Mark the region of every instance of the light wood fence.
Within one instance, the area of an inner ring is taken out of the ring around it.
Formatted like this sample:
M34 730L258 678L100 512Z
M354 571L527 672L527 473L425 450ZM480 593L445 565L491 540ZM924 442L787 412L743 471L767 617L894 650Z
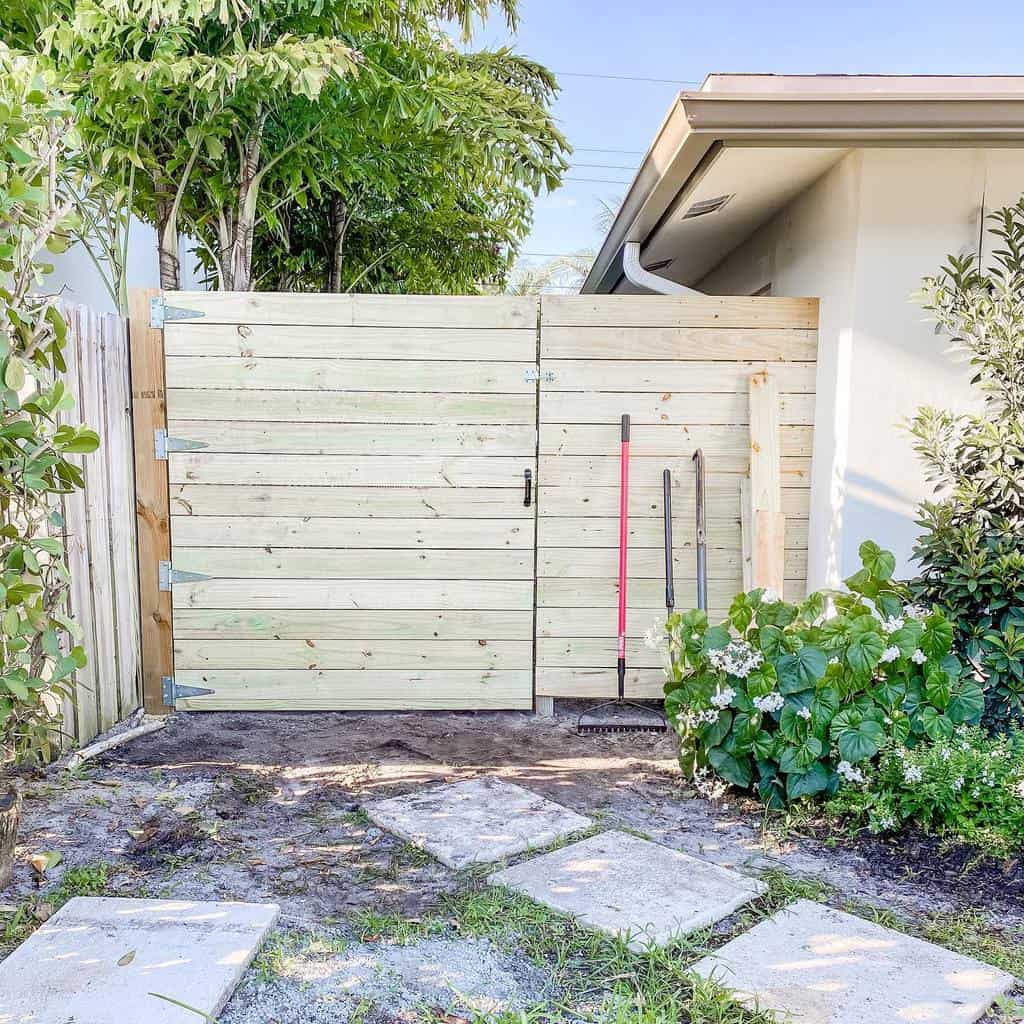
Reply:
M100 434L101 446L93 455L70 457L83 468L87 488L64 497L61 503L67 558L72 582L71 611L83 631L82 642L90 660L75 678L75 699L64 708L64 729L68 740L84 744L131 713L140 703L139 604L134 519L134 485L128 352L125 323L117 316L97 313L81 305L63 304L61 310L68 324L66 383L77 404L64 417L66 423L86 424Z

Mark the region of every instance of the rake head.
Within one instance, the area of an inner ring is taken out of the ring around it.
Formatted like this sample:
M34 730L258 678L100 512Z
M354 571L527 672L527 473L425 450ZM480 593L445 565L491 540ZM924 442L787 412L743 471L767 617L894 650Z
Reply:
M577 733L581 735L592 734L614 734L647 732L660 733L667 731L667 724L663 715L655 709L627 701L614 700L605 702L583 712L577 719ZM635 717L616 714L622 709L628 709L643 716L638 722ZM602 715L603 710L611 712ZM588 718L592 721L583 721Z

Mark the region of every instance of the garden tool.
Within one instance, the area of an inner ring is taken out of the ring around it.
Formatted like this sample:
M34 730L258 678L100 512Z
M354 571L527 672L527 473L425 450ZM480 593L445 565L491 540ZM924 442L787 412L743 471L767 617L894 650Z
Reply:
M667 731L667 723L656 709L625 700L627 591L628 524L630 416L624 413L621 418L620 473L619 572L618 603L617 668L617 697L585 711L578 717L577 730L579 734L596 733L657 732ZM640 719L620 717L610 710L628 708L640 714Z
M695 469L696 519L696 546L697 608L707 612L707 557L705 491L705 463L702 449L697 449L692 457Z

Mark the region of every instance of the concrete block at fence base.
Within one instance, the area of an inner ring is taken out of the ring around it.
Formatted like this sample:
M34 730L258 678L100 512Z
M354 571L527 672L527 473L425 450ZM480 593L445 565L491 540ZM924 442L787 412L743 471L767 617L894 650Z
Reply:
M1009 990L1015 982L1009 975L990 966L935 945L809 901L797 901L697 963L694 969L702 977L712 977L749 1007L774 1011L782 1018L800 1024L964 1024L976 1021L999 995Z
M0 964L0 1020L29 1024L191 1024L202 1018L153 994L168 996L212 1016L221 1010L278 916L278 906L241 903L75 897Z
M574 916L585 925L625 939L633 950L660 946L724 918L765 891L764 884L739 873L622 832L609 831L491 875L490 881L513 889L557 911Z
M476 863L493 863L525 851L542 847L591 827L589 819L520 787L492 777L481 778L435 787L382 801L365 807L368 815L379 826L419 846L447 866L458 869Z

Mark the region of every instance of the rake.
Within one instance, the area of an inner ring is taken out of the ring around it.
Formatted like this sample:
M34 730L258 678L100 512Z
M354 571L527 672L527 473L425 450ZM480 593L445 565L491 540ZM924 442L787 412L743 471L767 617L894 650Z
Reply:
M663 732L667 730L667 724L662 714L654 709L625 699L627 590L629 463L630 429L630 416L624 413L621 418L619 568L617 660L617 697L585 711L577 719L577 733L582 734L646 732ZM641 714L641 720L624 719L607 711L614 709L628 708ZM596 720L583 722L588 717Z

